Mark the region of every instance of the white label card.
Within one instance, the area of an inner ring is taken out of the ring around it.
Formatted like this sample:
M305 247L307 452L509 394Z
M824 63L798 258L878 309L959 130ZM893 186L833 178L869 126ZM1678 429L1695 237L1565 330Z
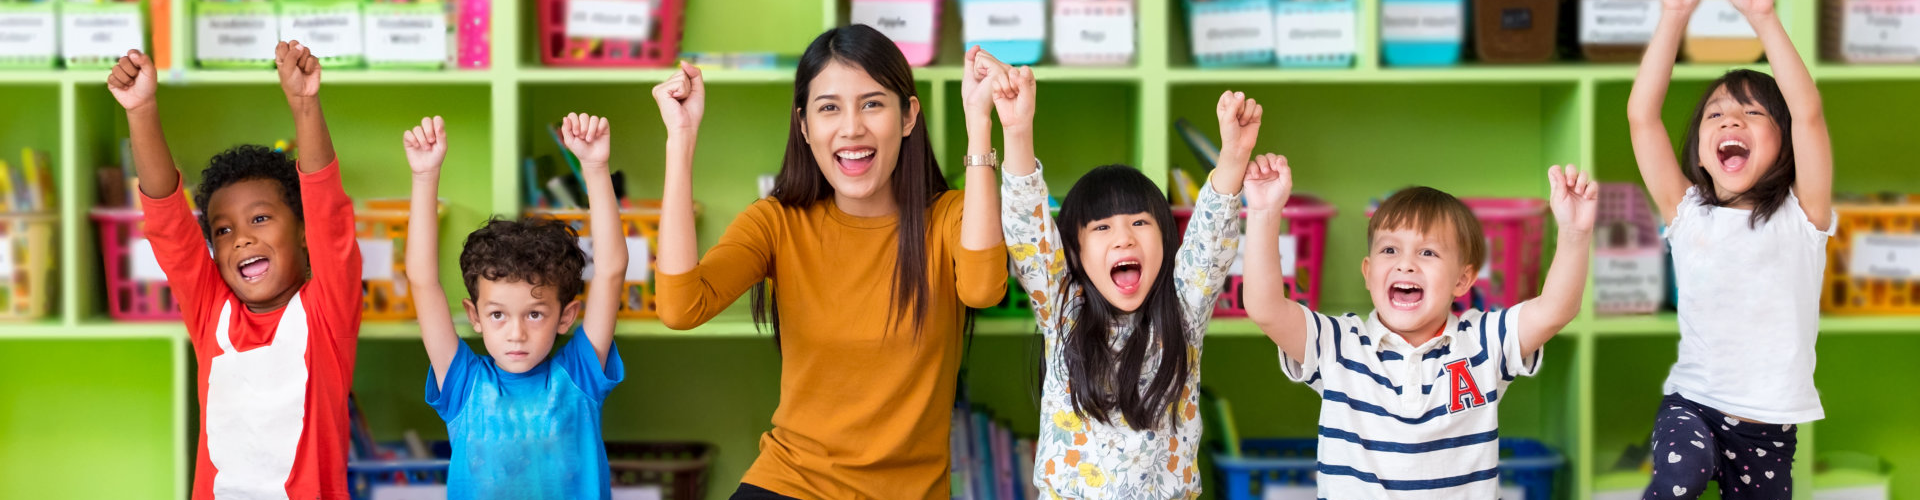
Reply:
M411 62L428 63L444 61L448 55L446 16L438 13L398 13L367 17L366 41L367 59L376 62Z
M363 54L361 19L358 10L340 10L321 13L286 15L281 16L280 36L282 41L300 41L302 45L310 47L316 57L354 56Z
M65 57L82 56L117 57L132 49L145 49L141 14L137 12L103 12L99 13L70 13L62 16L61 27L62 32L61 53Z
M1460 42L1464 40L1465 28L1465 9L1461 3L1447 2L1404 1L1386 1L1381 6L1381 40L1393 42Z
M1594 290L1596 301L1602 303L1632 303L1661 302L1666 296L1665 276L1665 254L1659 253L1636 255L1609 255L1602 253L1594 259Z
M1272 50L1274 39L1271 9L1250 9L1248 10L1208 12L1196 14L1190 17L1192 50L1196 56L1211 56Z
M199 59L214 60L272 60L278 39L278 25L275 15L268 13L249 13L241 14L196 15L196 52Z
M616 486L611 489L611 500L663 500L664 496L664 488L659 485L641 485L639 486Z
M1897 62L1908 62L1920 60L1920 4L1895 0L1853 0L1845 9L1843 24L1843 52L1851 59L1866 61Z
M1261 486L1261 500L1314 500L1318 498L1316 488L1311 486L1286 485L1282 484L1269 484Z
M1907 279L1920 278L1920 235L1868 234L1861 234L1853 237L1849 264L1851 276L1867 278Z
M0 57L36 56L41 57L50 57L56 53L57 44L55 34L55 15L51 12L22 12L20 13L0 13Z
M650 37L652 24L652 3L645 1L617 0L568 0L565 33L570 37L603 38L626 40L645 40Z
M15 272L14 247L12 238L8 236L0 235L0 279L10 279L14 276Z
M1477 281L1484 282L1491 280L1492 276L1491 268L1494 249L1490 236L1485 246L1487 253L1483 261L1478 270Z
M932 43L934 36L934 3L923 1L896 1L869 0L852 2L850 20L851 24L867 24L897 43L926 44Z
M1660 0L1584 0L1580 7L1580 43L1585 44L1645 44L1651 41L1662 12Z
M1038 0L1015 0L999 1L962 1L963 27L963 39L967 42L1022 40L1044 40L1046 34L1045 3Z
M1356 49L1356 14L1350 10L1337 12L1282 13L1275 16L1276 54L1282 57L1354 53Z
M394 242L390 239L371 239L361 238L357 240L362 255L363 263L362 275L363 279L375 279L390 280L394 279Z
M1294 277L1297 273L1298 240L1295 236L1288 234L1279 235L1278 248L1281 259L1281 267L1284 277ZM1239 248L1239 254L1230 267L1228 275L1237 276L1244 276L1243 265L1245 258L1246 247L1244 241Z
M1122 3L1104 12L1096 12L1091 6L1057 10L1053 23L1054 44L1056 54L1067 56L1129 54L1133 52L1135 31L1134 26L1134 13L1129 4Z
M371 500L445 500L447 496L447 485L433 485L411 484L409 485L374 485L371 490Z
M651 277L651 250L648 239L644 237L627 237L626 242L628 257L627 267L625 271L624 280L628 282L640 282L649 281ZM583 280L591 280L595 269L592 245L592 237L586 236L580 236L577 243L587 257L587 265L583 267L581 276Z
M158 262L150 240L141 238L130 242L128 256L133 280L143 282L166 281L167 277Z
M1730 0L1703 0L1692 15L1688 24L1686 36L1706 38L1757 38L1757 34L1744 16L1733 5Z

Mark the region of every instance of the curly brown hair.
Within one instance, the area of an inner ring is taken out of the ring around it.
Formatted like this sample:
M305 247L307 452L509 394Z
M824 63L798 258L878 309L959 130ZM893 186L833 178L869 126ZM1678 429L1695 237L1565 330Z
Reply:
M540 298L538 288L555 288L560 304L565 305L584 290L585 283L581 276L586 263L586 253L579 247L577 231L565 222L543 217L509 220L495 216L468 236L459 260L464 282L471 299L477 300L477 284L480 279L491 281L524 282L536 287L535 298Z

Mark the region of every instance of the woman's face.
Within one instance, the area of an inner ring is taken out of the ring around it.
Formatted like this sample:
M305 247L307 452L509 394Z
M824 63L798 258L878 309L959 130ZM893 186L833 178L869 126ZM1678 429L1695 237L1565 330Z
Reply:
M903 138L909 135L919 114L918 98L906 98L884 87L861 68L837 60L830 63L809 83L808 100L798 112L802 113L803 133L822 172L839 197L852 200L891 199L891 178L897 165Z

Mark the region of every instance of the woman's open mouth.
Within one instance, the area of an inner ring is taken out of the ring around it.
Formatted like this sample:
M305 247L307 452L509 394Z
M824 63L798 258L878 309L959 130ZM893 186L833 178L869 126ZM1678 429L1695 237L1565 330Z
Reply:
M850 177L856 177L865 173L871 169L876 151L871 148L843 148L835 152L835 162L842 173Z

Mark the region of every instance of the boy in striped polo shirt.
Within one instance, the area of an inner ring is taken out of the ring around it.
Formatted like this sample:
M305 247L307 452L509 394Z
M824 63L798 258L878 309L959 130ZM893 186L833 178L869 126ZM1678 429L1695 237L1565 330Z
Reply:
M1283 371L1294 381L1306 383L1321 395L1318 443L1318 496L1327 499L1498 499L1498 403L1503 389L1518 376L1536 374L1543 345L1578 313L1585 284L1598 187L1585 172L1550 168L1550 205L1559 228L1557 252L1540 296L1502 311L1471 310L1456 316L1449 312L1455 298L1470 292L1487 251L1485 237L1472 211L1452 195L1422 186L1399 191L1380 205L1368 223L1368 253L1361 268L1375 308L1370 315L1325 316L1303 307L1248 307L1251 317L1280 348ZM1250 199L1246 240L1245 291L1248 304L1279 304L1286 300L1278 251L1280 204ZM1273 181L1248 174L1248 192L1260 193L1257 183Z

